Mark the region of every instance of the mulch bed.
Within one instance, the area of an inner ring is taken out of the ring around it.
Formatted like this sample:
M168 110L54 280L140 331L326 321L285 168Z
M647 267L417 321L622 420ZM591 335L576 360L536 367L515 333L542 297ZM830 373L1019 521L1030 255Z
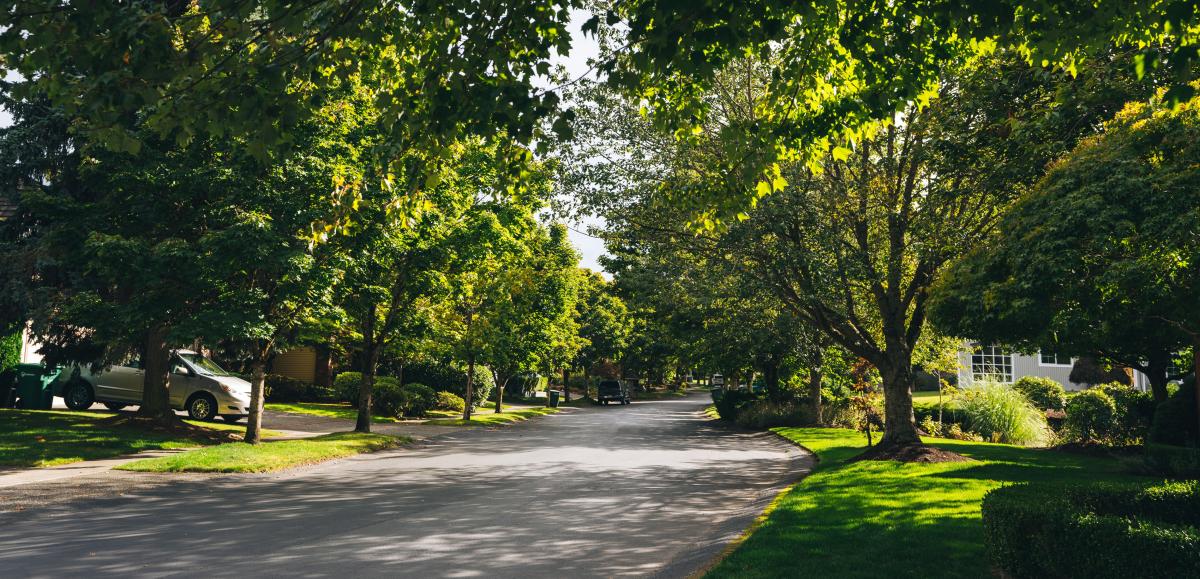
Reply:
M957 453L926 445L876 445L848 461L853 462L868 460L876 461L891 460L909 463L928 463L965 462L974 460Z

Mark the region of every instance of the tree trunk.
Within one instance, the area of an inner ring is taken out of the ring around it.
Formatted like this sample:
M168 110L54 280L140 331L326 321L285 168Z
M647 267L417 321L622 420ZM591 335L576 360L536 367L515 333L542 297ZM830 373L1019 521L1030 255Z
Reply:
M170 364L172 352L166 340L170 328L159 326L151 329L147 334L142 360L143 368L143 388L142 401L137 414L161 422L174 422L176 418L170 403Z
M495 406L495 413L502 413L502 408L504 392L508 382L508 377L502 383L497 379L499 378L498 373L493 372L494 380L498 385Z
M1145 373L1150 385L1153 398L1156 404L1161 403L1167 399L1168 395L1167 387L1169 382L1168 369L1170 353L1165 351L1152 352L1148 355Z
M322 388L330 388L332 385L332 358L329 343L324 343L316 346L316 357L314 377L314 384Z
M1197 442L1200 442L1200 334L1193 334L1193 373L1195 380L1194 384L1195 402L1197 421Z
M379 346L375 338L375 329L376 307L373 303L369 309L367 318L363 328L363 358L362 379L360 383L355 431L363 433L371 432L372 397L379 356Z
M570 370L564 366L562 370L563 390L564 402L570 402L569 385L569 378Z
M778 402L782 399L782 393L779 387L779 362L773 360L763 365L763 377L768 396L770 400Z
M810 401L816 426L823 424L822 410L822 381L823 377L820 365L814 365L809 372L809 391Z
M468 365L465 389L465 406L463 416L463 421L469 421L471 418L473 395L473 379L475 363L475 356L473 352L468 355Z
M880 369L883 380L883 386L885 401L885 422L883 435L878 443L885 447L899 447L923 444L919 437L916 426L912 400L913 375L911 365L902 361Z
M261 420L264 400L265 386L265 371L267 352L260 352L252 364L251 369L252 378L251 383L251 394L250 407L245 438L245 442L252 444L259 444L261 435Z
M584 364L582 368L583 375L584 379L584 392L583 397L586 399L592 398L590 396L590 369L588 364Z

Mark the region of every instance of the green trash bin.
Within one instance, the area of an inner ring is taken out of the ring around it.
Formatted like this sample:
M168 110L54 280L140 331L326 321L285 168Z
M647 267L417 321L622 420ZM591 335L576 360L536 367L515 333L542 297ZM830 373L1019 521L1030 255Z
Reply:
M554 390L550 390L548 393L548 399L547 406L553 408L559 407L559 402L561 394L560 391Z
M52 405L53 393L51 385L58 372L52 372L40 364L17 364L17 395L19 399L18 408L32 410L49 410Z

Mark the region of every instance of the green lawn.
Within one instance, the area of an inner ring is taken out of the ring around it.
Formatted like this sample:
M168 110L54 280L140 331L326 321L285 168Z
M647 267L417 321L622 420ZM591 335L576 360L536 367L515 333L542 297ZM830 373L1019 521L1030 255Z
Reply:
M1081 456L1041 449L937 439L928 440L935 445L976 459L971 462L931 464L903 464L895 462L844 462L864 449L866 437L850 429L780 428L774 431L816 452L821 460L815 472L787 492L751 536L705 577L733 577L985 577L993 575L983 542L979 503L986 492L1007 482L1040 481L1084 482L1105 479L1133 479L1116 460Z
M330 434L308 439L267 442L256 445L233 443L214 446L170 456L132 462L118 467L122 470L149 472L208 472L253 473L270 472L393 447L409 442L407 438L382 435L346 432Z
M914 403L931 403L936 404L939 395L938 391L915 391L912 396ZM943 402L948 402L951 397L948 393L943 393Z
M44 467L93 459L108 458L147 450L189 448L212 442L145 431L132 427L106 425L102 422L115 416L112 412L35 411L0 409L0 466L21 467ZM244 425L185 421L191 424L213 430L244 432Z
M341 419L353 421L357 419L357 409L349 404L341 403L315 403L298 402L294 403L266 403L264 408L271 411L309 415ZM380 416L372 416L372 422L398 422L395 418Z
M538 407L513 407L498 414L494 412L494 408L484 407L473 412L471 421L465 421L460 418L431 419L425 424L445 426L467 426L480 425L487 426L512 423L525 420L534 417L559 412L558 408Z

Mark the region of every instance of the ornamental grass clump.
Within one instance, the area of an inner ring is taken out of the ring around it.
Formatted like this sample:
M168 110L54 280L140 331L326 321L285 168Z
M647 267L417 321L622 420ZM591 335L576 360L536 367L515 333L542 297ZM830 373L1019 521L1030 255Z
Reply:
M969 429L983 436L984 440L1023 445L1038 445L1047 443L1051 435L1044 413L1033 406L1025 396L1008 385L994 382L979 382L975 386L964 391L959 399L958 411Z

